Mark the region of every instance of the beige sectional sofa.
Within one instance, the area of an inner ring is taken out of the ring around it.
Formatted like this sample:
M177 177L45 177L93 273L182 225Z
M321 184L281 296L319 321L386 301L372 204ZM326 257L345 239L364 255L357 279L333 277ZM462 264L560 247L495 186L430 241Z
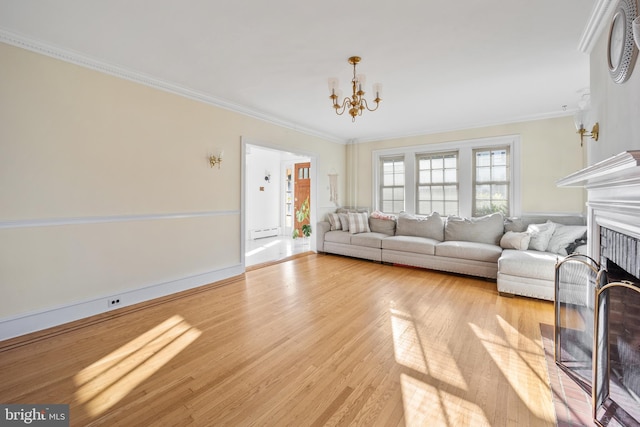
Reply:
M586 232L584 217L578 215L546 216L530 216L522 218L505 218L499 213L478 218L442 217L436 213L421 217L402 213L396 217L374 213L370 216L365 210L340 209L317 224L317 251L359 258L385 263L413 266L492 279L496 279L498 291L504 295L520 295L550 300L554 298L555 267L557 260L567 255L567 247L578 248Z

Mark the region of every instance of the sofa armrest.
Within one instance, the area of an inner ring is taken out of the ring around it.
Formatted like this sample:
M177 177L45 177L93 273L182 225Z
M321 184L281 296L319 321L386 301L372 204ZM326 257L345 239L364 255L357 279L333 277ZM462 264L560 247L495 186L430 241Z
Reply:
M317 252L324 252L324 238L326 232L330 231L330 223L327 221L321 221L317 223L315 233L316 231L316 248Z

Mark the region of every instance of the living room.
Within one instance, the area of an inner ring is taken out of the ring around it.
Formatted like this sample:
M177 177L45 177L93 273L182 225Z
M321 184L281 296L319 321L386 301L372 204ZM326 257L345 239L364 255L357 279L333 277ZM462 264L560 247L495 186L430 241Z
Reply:
M600 123L598 142L586 135L582 145L572 115L578 107L579 94L563 103L549 107L554 113L517 121L484 119L473 126L467 118L466 98L457 98L453 118L466 126L445 126L421 133L412 130L390 136L376 128L376 115L405 107L384 97L379 111L365 113L354 121L333 114L325 81L310 82L307 88L278 88L282 91L310 92L338 123L342 138L328 132L329 127L316 131L224 102L215 105L188 88L188 82L166 83L143 73L128 73L116 63L106 63L49 40L36 29L47 17L7 1L0 8L0 76L0 201L0 281L4 295L0 304L0 340L6 340L244 274L245 206L243 182L247 144L312 155L318 169L312 171L316 184L311 193L311 225L337 208L331 197L328 175L336 170L339 205L376 208L373 157L375 152L516 135L520 139L519 202L512 213L585 213L585 192L578 188L557 188L557 180L626 150L640 150L640 75L636 69L622 85L612 81L607 61L609 19L616 2L581 2L575 11L581 18L570 25L579 29L571 45L583 59L580 88L589 87L591 120L585 127ZM338 49L341 63L328 66L326 78L336 73L346 82L350 72L346 59L350 54L363 54L361 70L372 76L380 59L362 52L343 51L352 46ZM348 132L357 127L377 129L379 136L354 137ZM239 65L224 63L231 71L251 67L251 59ZM25 26L17 29L9 19L22 16ZM510 109L527 102L525 97L514 97ZM56 13L69 17L74 4ZM177 73L184 64L172 64L168 71ZM112 30L107 20L101 22L105 34ZM211 167L211 155L221 157L221 162ZM149 51L149 60L163 50L151 43L158 51ZM406 65L398 61L390 66L401 70ZM527 91L532 97L537 88L533 85ZM554 64L549 63L549 76L553 76ZM425 94L423 102L436 97ZM529 6L522 1L523 15ZM29 21L30 12L39 17ZM465 70L453 70L461 77Z

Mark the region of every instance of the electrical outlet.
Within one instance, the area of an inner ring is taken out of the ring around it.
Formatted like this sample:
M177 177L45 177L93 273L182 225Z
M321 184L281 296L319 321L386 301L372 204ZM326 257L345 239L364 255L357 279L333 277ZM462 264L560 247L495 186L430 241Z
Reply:
M113 297L109 299L108 300L108 307L111 308L121 305L122 301L120 297Z

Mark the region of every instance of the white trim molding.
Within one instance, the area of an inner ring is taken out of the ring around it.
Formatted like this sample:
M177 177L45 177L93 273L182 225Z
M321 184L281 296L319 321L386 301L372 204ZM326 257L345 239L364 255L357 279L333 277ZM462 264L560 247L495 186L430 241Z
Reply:
M8 229L38 227L43 227L67 225L77 225L107 223L122 222L179 219L209 217L235 215L240 215L239 211L236 210L232 211L220 211L181 213L154 214L136 215L120 215L106 216L86 217L37 219L31 220L0 221L0 229Z
M578 50L586 54L590 54L602 32L608 24L611 15L618 0L597 0L593 7L591 15L588 21L578 45Z

